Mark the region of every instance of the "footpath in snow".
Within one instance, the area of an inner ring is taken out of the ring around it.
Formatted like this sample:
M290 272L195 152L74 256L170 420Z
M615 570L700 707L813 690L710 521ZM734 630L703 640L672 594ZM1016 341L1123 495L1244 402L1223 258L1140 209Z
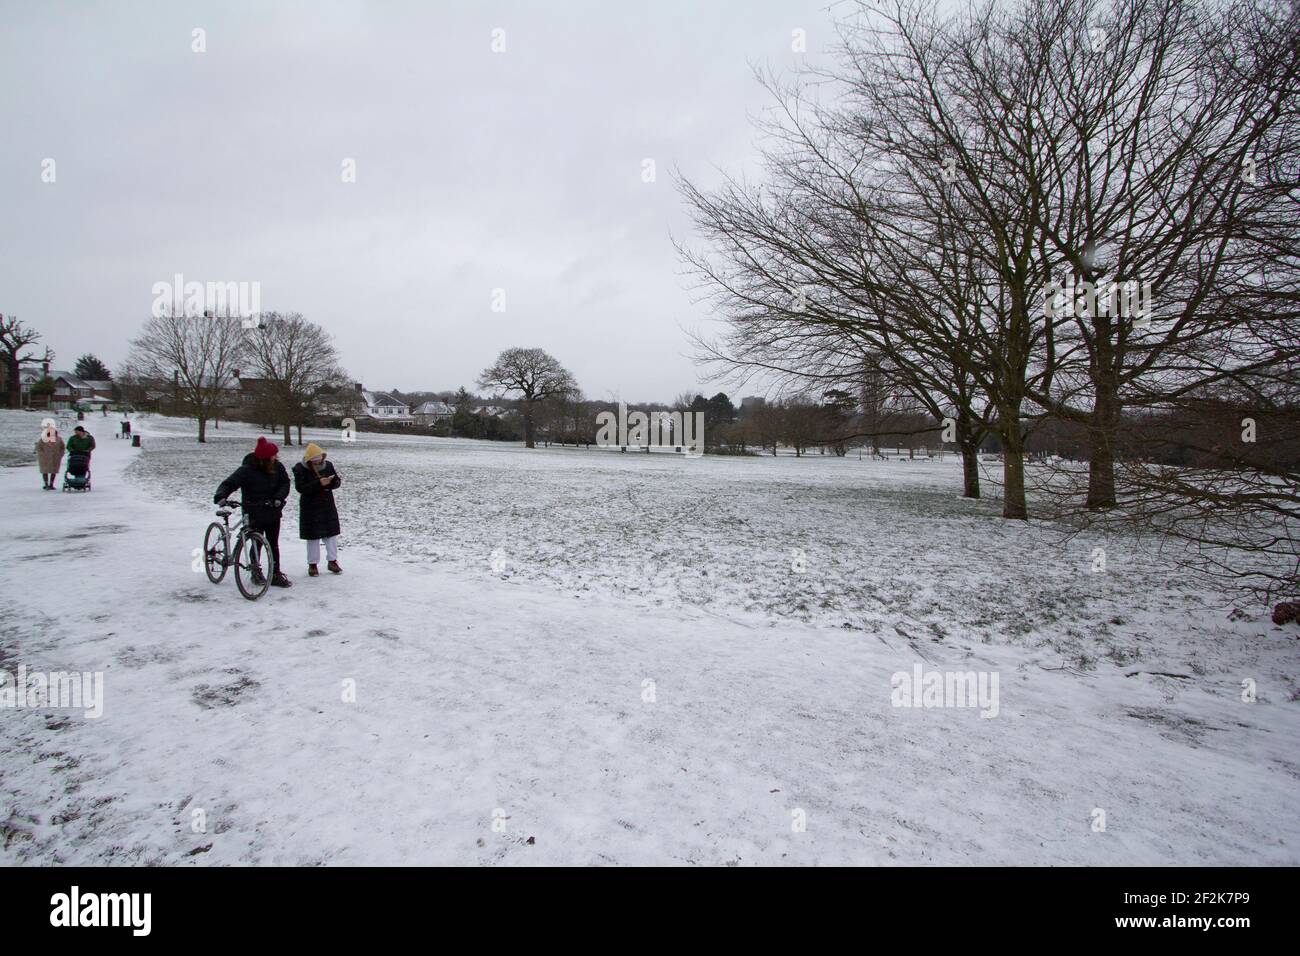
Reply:
M303 576L292 501L281 539L296 586L251 604L239 598L231 578L215 587L192 564L211 511L202 501L158 502L128 484L123 472L137 450L102 426L94 459L94 492L82 495L42 492L34 467L0 469L0 670L103 672L103 716L44 706L0 708L0 863L9 864L1247 864L1300 864L1300 717L1284 686L1261 685L1254 704L1228 683L1173 695L1158 676L1046 670L1015 646L908 646L894 634L845 631L794 623L758 628L695 608L647 608L597 594L576 599L538 586L397 562L352 540L343 555L344 576ZM978 708L904 708L891 705L891 675L917 667L999 675L998 715L983 718Z

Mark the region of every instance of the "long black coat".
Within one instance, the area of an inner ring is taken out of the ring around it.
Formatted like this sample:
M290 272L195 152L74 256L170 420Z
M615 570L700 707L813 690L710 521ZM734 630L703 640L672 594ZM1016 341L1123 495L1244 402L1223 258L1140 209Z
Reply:
M283 464L277 461L274 469L270 474L264 470L252 453L243 458L242 466L221 483L214 496L214 502L219 502L238 489L242 494L243 507L255 526L277 523L282 508L289 495L290 485L288 473Z
M341 478L327 457L315 472L303 461L293 467L295 489L300 493L300 538L304 540L316 540L340 535L339 519L332 490L341 486ZM319 479L325 477L332 478L328 485L322 486Z

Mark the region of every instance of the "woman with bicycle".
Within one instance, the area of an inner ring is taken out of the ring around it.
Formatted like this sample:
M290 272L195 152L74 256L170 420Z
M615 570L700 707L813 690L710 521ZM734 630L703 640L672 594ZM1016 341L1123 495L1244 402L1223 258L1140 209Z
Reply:
M289 495L290 483L288 473L278 458L279 446L263 437L259 437L254 451L245 457L240 467L221 483L214 496L214 503L220 503L236 490L242 491L242 506L249 524L265 535L273 560L274 572L271 579L271 586L286 588L293 586L281 569L279 542L281 511Z

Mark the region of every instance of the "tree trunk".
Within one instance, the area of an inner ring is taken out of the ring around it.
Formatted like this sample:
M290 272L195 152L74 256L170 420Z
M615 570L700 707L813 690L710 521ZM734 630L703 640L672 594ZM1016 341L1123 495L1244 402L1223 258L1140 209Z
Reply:
M1003 517L1010 519L1028 519L1024 480L1024 440L1021 428L1019 406L1002 406L999 413L999 434L1002 442L1004 463L1004 504Z
M963 465L963 497L977 499L981 497L980 481L978 459L978 444L969 441L961 445L961 450Z
M289 422L285 421L283 425L283 443L287 446L292 446L291 427Z
M1097 377L1095 382L1096 394L1094 409L1088 428L1090 448L1089 483L1086 507L1090 510L1104 510L1116 507L1115 472L1115 440L1118 427L1118 392L1112 372Z
M296 425L297 431L297 437L298 445L301 446L303 445L302 429L302 425L300 424Z
M523 408L523 415L525 442L525 448L535 448L535 438L533 412L532 404L526 401Z
M965 415L957 418L956 427L958 443L961 451L963 467L963 497L977 499L981 497L978 457L979 451L979 443L974 437Z
M7 392L6 396L8 407L16 409L21 406L21 383L20 379L21 371L16 353L5 352L4 360L8 370Z
M206 432L207 420L206 416L200 415L198 418L198 443L206 443Z

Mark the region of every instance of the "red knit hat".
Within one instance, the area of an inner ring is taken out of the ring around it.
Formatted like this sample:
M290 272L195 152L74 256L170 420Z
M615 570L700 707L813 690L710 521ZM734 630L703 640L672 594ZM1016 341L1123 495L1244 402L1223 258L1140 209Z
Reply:
M259 437L253 453L257 459L268 460L278 455L279 449L278 445L272 442L267 441L266 437Z

